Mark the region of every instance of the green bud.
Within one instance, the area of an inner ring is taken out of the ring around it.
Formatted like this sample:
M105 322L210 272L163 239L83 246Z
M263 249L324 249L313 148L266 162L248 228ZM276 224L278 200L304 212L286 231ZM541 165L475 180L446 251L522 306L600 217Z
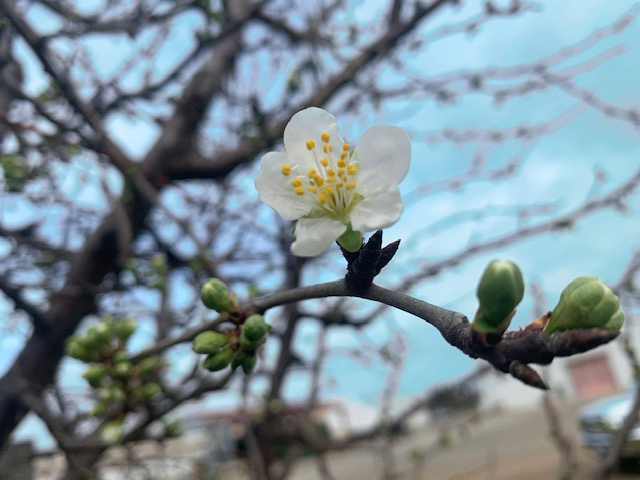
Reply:
M103 403L104 402L100 402L93 406L89 412L89 414L95 417L100 417L104 415L107 409L107 404Z
M113 384L106 387L99 388L99 397L100 401L108 405L115 404L121 404L125 402L126 398L126 394L121 388Z
M211 331L207 331L201 333L194 338L192 345L194 352L201 354L214 354L220 350L223 347L229 343L229 336L222 333Z
M223 369L227 367L231 361L235 352L231 348L227 348L217 353L213 354L207 356L203 363L204 368L210 371L218 371Z
M243 325L243 332L246 336L248 340L255 341L261 340L269 331L270 327L265 321L262 315L255 314L248 317L245 321Z
M141 375L150 375L154 373L161 368L161 360L159 356L153 356L145 359L139 364L139 370Z
M92 354L84 345L84 342L80 338L76 337L70 337L67 342L66 346L66 350L67 354L73 358L86 362L91 360Z
M203 284L201 291L201 299L204 305L213 310L220 312L229 312L233 307L232 299L226 284L219 279L215 278L212 278Z
M126 352L122 350L119 350L114 353L113 357L113 361L116 363L126 362L129 361L128 356Z
M121 443L124 439L124 433L123 424L121 420L115 420L108 423L102 428L101 433L101 437L104 442L108 444L113 445Z
M475 331L483 333L497 334L501 335L508 327L516 307L522 299L524 294L524 282L519 268L514 262L507 260L493 260L486 268L478 284L477 295L480 304L472 326Z
M549 334L559 331L584 328L596 328L619 331L624 321L624 314L621 308L619 299L598 277L582 276L571 282L562 292L558 303L554 309L544 331Z
M143 399L147 400L151 399L162 391L160 386L156 383L147 383L141 387L140 392Z
M263 335L260 339L256 340L252 340L248 338L247 332L243 330L240 335L240 345L242 350L253 351L257 350L266 340L266 335Z
M99 388L100 384L106 373L105 367L101 365L90 365L87 369L82 376L93 388Z
M120 361L113 366L112 372L112 376L122 380L128 378L131 374L132 370L132 366L131 362L127 361Z
M253 355L248 355L243 357L242 362L242 368L245 375L249 375L252 371L255 366L256 362L256 357Z
M134 319L130 318L127 318L114 322L113 327L113 331L116 337L122 341L126 341L135 331L137 327L137 323Z
M100 323L95 326L88 329L83 338L83 342L86 348L90 350L100 350L110 343L112 333L110 327L105 323Z

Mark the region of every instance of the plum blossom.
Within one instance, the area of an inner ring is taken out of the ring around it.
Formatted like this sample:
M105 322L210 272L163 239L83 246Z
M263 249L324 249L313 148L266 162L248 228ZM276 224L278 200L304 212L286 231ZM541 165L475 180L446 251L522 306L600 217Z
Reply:
M365 131L354 150L340 136L337 121L333 115L317 107L311 107L294 114L284 130L284 152L270 152L264 155L256 184L260 199L287 220L297 220L293 232L295 238L291 251L298 256L314 256L326 251L336 239L346 250L357 251L361 245L362 233L388 227L397 221L403 209L402 201L397 187L407 173L410 160L410 143L408 135L403 129L390 126L375 126Z

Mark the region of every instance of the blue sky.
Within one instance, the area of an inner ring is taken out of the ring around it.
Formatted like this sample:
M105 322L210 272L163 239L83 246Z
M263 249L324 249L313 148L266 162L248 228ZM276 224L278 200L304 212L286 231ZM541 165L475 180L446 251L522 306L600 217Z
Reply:
M378 122L406 127L413 139L412 167L401 188L410 201L400 222L385 231L386 241L402 238L403 245L392 265L377 280L382 285L391 285L425 263L460 251L471 243L485 241L511 229L517 224L512 212L519 207L549 204L554 213L571 211L588 198L604 194L619 185L640 163L639 132L627 123L606 118L591 110L578 115L574 122L541 139L523 152L523 162L516 176L500 182L476 181L457 191L440 191L424 197L414 193L421 184L441 181L466 170L476 146L424 141L430 134L444 129L501 128L543 122L580 105L578 101L555 88L496 107L488 96L468 95L451 107L432 102L391 102L358 118L341 121L343 135L356 140L366 128ZM581 273L598 275L608 282L615 282L632 250L638 246L640 193L630 198L628 213L602 212L580 221L571 232L527 239L497 253L478 256L410 292L430 302L473 315L476 305L474 284L487 262L498 256L514 259L521 267L526 281L540 284L551 308L563 287ZM442 40L407 58L407 70L435 76L464 70L503 67L542 58L589 35L595 29L610 24L636 3L627 1L587 2L574 0L565 2L537 1L540 10L515 19L495 20L476 35L460 34ZM403 313L390 311L361 333L338 327L329 336L330 344L340 349L357 348L363 343L383 344L397 328L410 339L405 368L400 379L400 396L405 398L422 392L430 385L460 376L472 366L472 360L447 345L432 327ZM640 106L640 52L640 25L637 21L623 33L609 38L580 56L558 66L559 70L624 44L626 51L593 71L580 76L576 83L581 87L594 89L603 99L619 106ZM324 392L328 398L340 397L371 404L378 403L387 367L379 362L363 368L342 353L328 358L325 377L334 379L333 386ZM139 155L152 143L157 131L148 124L114 116L108 125L125 149ZM488 166L503 166L520 147L514 142L487 147ZM296 345L301 351L314 352L318 326L309 320L299 330ZM3 356L0 360L0 372L7 368L21 343L20 337L2 339ZM306 393L307 377L293 374L285 386L289 397L296 398ZM377 21L376 1L353 12L363 24ZM442 15L433 30L446 23L460 21L460 15L471 14L475 4L464 10L452 10ZM212 397L206 404L219 408L229 407L237 400L234 391ZM126 52L126 47L119 41L94 39L91 48ZM514 325L519 327L530 321L531 301L526 295ZM80 368L72 362L65 364L65 378L77 388ZM487 215L479 221L451 220L454 212L481 212ZM183 37L173 36L167 52L188 49ZM28 76L33 92L41 90L43 81L34 68ZM81 188L78 197L94 203L96 190L89 185ZM596 168L606 171L607 181L594 187L593 173ZM192 28L194 18L185 17L174 29ZM33 436L34 421L24 424L21 436ZM113 65L103 64L103 75L113 75L118 58ZM73 183L73 172L66 171L65 181ZM531 222L545 221L546 215L538 215ZM269 356L275 355L275 345L268 345ZM340 255L334 248L329 264ZM400 77L387 74L389 83ZM32 57L23 46L20 50L28 58ZM159 72L167 66L157 64Z

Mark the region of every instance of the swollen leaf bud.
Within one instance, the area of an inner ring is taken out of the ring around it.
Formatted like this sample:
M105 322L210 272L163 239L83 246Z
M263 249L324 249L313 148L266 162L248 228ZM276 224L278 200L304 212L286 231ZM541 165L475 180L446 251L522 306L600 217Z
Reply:
M216 371L221 370L227 367L231 361L235 352L231 348L227 348L217 353L213 354L207 356L203 363L204 368L210 371Z
M515 313L515 309L522 299L524 294L524 282L519 268L514 262L507 260L493 260L486 268L478 284L476 293L480 304L472 326L476 332L501 335L508 327L512 317Z
M558 303L551 314L551 318L543 331L550 334L559 331L564 331L574 329L582 329L595 328L619 331L624 321L624 314L621 308L619 298L597 277L583 276L575 279L562 292Z
M82 375L84 379L88 382L90 386L94 388L99 388L100 384L106 373L105 367L101 365L90 365L87 369Z
M260 340L270 331L270 327L265 321L262 315L255 314L248 317L245 321L243 325L243 330L248 340L255 341Z
M203 285L201 289L201 300L205 306L218 312L230 312L233 306L231 295L225 283L216 278L211 278L205 283Z
M229 343L229 336L222 333L211 331L207 331L199 334L194 338L192 345L194 352L201 354L215 354L223 347Z

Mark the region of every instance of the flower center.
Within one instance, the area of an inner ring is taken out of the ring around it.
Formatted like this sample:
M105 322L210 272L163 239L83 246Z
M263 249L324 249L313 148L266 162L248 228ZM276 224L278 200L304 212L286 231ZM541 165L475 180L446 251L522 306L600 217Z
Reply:
M341 151L334 151L329 134L325 132L320 137L321 142L318 146L313 139L306 140L306 148L312 153L316 166L303 173L298 165L282 165L281 174L288 177L295 174L290 183L295 192L302 200L312 202L313 207L322 209L328 216L338 219L344 219L357 200L357 178L358 170L357 163L351 160L348 143L343 145Z

